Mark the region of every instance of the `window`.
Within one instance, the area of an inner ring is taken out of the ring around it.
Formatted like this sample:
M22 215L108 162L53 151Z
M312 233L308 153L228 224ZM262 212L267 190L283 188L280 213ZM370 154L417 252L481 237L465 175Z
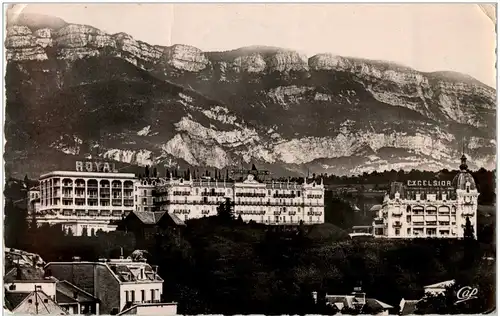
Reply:
M144 190L144 196L147 196L147 190Z
M400 229L395 229L395 235L398 236L400 235Z
M129 291L131 292L131 301L134 302L135 302L135 291L133 290Z
M153 289L151 289L151 301L155 301L155 290Z
M126 296L125 301L128 302L130 301L129 295L129 291L125 291L125 298Z
M142 302L146 301L145 296L145 290L141 290L141 302Z
M411 235L411 229L409 228L407 228L407 235Z

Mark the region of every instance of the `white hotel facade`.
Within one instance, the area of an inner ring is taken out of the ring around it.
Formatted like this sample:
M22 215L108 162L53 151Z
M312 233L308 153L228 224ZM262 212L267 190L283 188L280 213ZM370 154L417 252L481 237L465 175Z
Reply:
M257 180L255 174L248 174L243 182L231 182L202 179L175 179L171 178L139 179L132 173L118 173L113 164L92 163L88 162L84 164L77 162L77 171L56 171L41 175L40 179L39 194L30 191L29 201L30 209L36 211L37 224L61 224L64 231L73 235L94 234L99 230L110 231L117 229L111 221L118 221L133 211L165 211L175 214L182 220L216 215L218 206L229 198L234 204L235 216L241 216L244 221L253 221L269 225L288 225L324 223L324 187L322 181L308 181L304 178L304 184L288 182L262 182Z
M324 223L324 186L321 179L319 183L315 181L308 182L305 178L303 184L288 182L263 182L257 181L255 175L249 173L243 182L229 182L199 179L195 180L173 179L164 180L156 184L156 197L155 204L160 211L166 211L174 214L183 220L208 216L213 216L217 214L217 207L227 199L234 203L234 210L235 216L240 216L245 221L252 221L269 225L297 225L301 223L306 224L317 224Z
M467 218L469 219L476 235L477 233L477 202L479 194L474 180L468 169L465 156L462 156L459 172L452 181L409 181L405 184L398 182L392 183L389 193L385 197L383 202L373 223L373 233L375 237L386 238L463 238Z

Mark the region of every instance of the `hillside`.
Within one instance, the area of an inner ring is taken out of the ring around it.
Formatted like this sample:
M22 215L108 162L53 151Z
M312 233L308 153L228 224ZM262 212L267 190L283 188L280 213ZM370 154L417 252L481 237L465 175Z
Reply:
M225 52L204 52L194 47L182 45L168 47L154 46L134 39L125 33L107 34L91 26L71 24L56 18L24 16L8 25L6 43L8 64L6 78L7 102L5 132L7 141L5 157L8 175L22 177L27 172L32 178L61 164L85 157L101 157L138 165L154 163L171 167L188 166L199 168L229 168L252 162L265 166L279 174L330 173L338 175L396 169L415 169L436 170L456 167L464 144L472 169L495 166L496 91L469 76L450 72L423 73L395 63L321 54L308 58L294 51L272 47L252 46Z

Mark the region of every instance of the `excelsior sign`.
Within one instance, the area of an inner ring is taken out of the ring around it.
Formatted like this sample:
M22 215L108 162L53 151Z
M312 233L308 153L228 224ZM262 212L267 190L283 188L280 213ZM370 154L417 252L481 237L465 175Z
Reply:
M76 171L89 172L119 172L116 168L114 163L101 162L89 161L81 162L83 161L76 161Z
M410 187L451 187L452 185L452 181L436 180L408 180L407 182L407 186Z

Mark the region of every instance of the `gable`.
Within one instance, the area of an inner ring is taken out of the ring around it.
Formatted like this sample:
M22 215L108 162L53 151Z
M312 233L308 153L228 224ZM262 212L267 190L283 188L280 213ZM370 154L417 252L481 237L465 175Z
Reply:
M58 315L66 315L67 313L59 306L48 296L43 292L37 291L39 292L33 292L28 295L13 311L14 313L31 314Z

